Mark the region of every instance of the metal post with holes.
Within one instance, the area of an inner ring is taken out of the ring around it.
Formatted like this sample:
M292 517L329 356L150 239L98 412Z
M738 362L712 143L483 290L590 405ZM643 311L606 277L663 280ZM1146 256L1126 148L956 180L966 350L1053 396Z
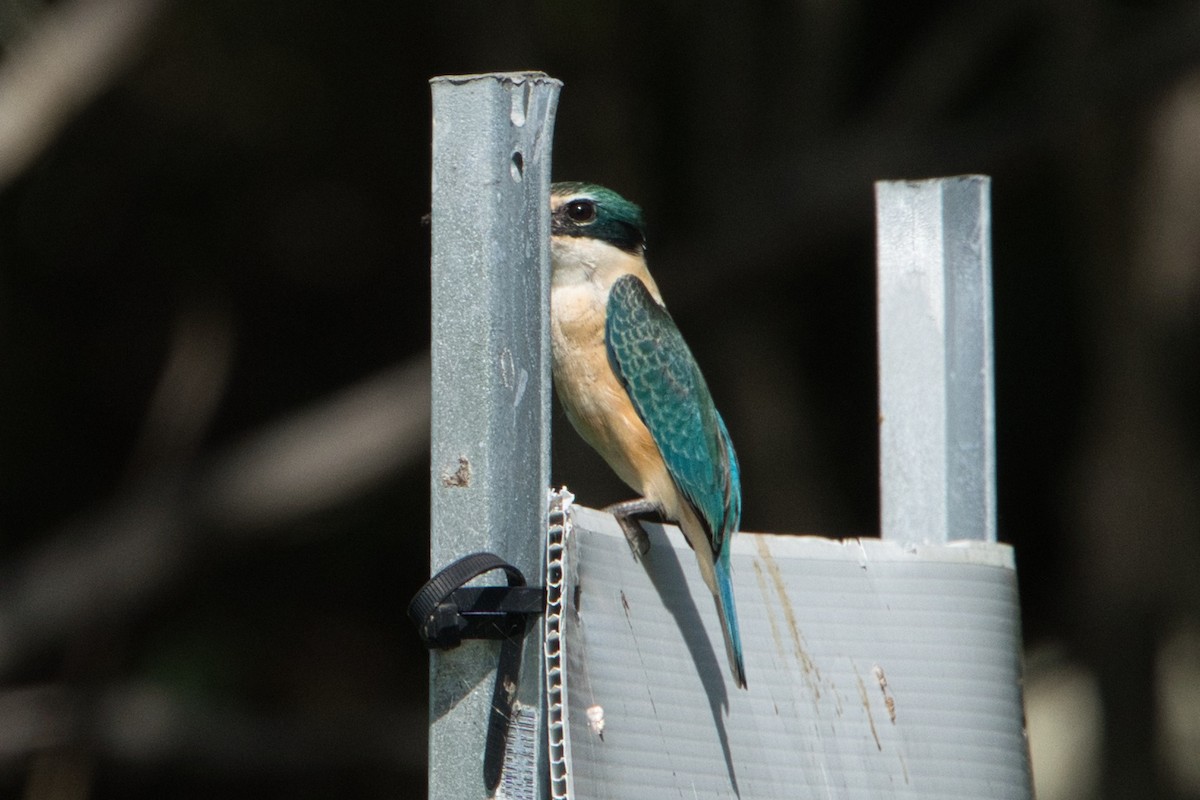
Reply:
M431 443L431 568L435 570L471 552L490 551L520 569L531 583L542 584L549 478L550 363L549 340L549 194L551 139L560 83L538 72L436 77L431 81L433 104L432 175L432 420ZM496 642L470 641L450 651L431 653L430 675L429 799L468 800L489 795L480 771L499 649ZM528 633L516 699L522 712L509 736L522 736L523 764L507 765L503 796L542 798L547 768L540 618Z
M996 508L991 285L990 178L976 175L917 181L877 182L878 326L880 404L881 534L887 540L944 542L955 538L996 542Z

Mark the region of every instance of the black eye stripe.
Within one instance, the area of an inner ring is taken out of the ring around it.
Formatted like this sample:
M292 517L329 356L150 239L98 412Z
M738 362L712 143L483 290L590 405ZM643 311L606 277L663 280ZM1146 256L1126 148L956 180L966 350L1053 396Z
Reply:
M556 237L577 237L605 243L631 254L640 254L646 249L640 208L603 189L597 195L586 191L586 187L569 186L569 191L565 191L555 197L552 219L552 235Z
M595 220L597 216L597 212L594 202L590 200L574 200L567 204L566 211L567 216L574 222L584 224L589 223Z

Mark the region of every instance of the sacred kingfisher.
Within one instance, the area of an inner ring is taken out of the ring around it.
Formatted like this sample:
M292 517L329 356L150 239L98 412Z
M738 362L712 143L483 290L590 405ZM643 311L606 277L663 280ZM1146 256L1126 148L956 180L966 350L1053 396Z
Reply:
M645 261L645 231L641 208L611 190L592 183L553 183L551 202L552 223L551 336L555 387L567 415L579 433L641 498L611 506L637 556L644 555L650 544L635 515L655 512L679 524L698 560L700 571L714 598L723 632L731 673L740 688L747 685L731 579L730 542L741 521L741 495L738 462L726 428L696 362L666 308Z

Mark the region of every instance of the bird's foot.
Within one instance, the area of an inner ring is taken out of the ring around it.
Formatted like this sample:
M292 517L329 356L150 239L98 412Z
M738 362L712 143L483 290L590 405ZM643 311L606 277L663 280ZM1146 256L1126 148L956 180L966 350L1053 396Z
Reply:
M603 510L614 516L624 532L635 559L640 560L650 550L650 544L648 536L641 524L635 517L642 514L655 513L660 513L661 509L656 503L643 498L612 504Z
M648 536L638 520L628 517L621 517L616 518L622 529L635 559L640 560L650 550L650 544Z

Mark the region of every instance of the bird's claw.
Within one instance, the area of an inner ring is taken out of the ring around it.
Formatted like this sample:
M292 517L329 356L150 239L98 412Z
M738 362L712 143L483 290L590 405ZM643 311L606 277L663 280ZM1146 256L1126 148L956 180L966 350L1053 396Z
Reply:
M630 517L620 517L616 518L622 529L635 559L640 561L643 556L650 551L650 543L648 535L637 520Z
M660 511L658 504L643 498L632 500L614 504L604 509L612 514L620 525L627 539L635 560L640 560L650 549L650 543L648 535L640 523L635 517L639 514L656 513Z

